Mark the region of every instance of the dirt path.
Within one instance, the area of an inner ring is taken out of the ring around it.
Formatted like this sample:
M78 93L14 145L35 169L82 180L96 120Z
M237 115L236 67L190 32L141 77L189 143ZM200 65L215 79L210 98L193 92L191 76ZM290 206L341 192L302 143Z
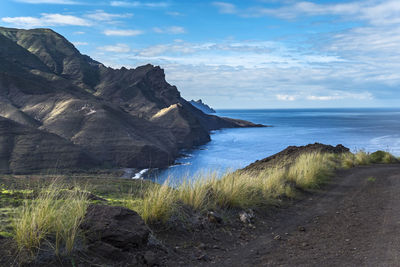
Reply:
M257 232L258 237L235 249L226 251L221 255L216 255L214 263L218 266L400 266L400 165L379 165L377 166L359 167L345 171L341 171L323 191L313 195L287 209L279 211L265 221L270 221L268 226L261 227Z

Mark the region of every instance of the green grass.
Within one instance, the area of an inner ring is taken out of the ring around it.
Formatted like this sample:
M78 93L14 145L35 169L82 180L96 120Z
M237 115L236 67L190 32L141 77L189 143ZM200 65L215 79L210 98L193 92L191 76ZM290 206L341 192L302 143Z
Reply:
M367 181L370 182L375 182L376 180L376 178L372 176L371 176L367 178Z
M373 163L380 163L385 164L394 163L398 162L398 159L388 152L382 151L377 151L371 154L370 155L370 161Z
M79 226L83 219L88 205L87 194L75 186L73 190L66 190L64 185L54 182L40 191L37 197L31 200L25 200L24 204L16 210L16 212L13 223L14 233L14 237L20 250L25 249L33 253L39 249L43 241L51 237L55 238L55 252L58 254L61 248L68 254L72 252L75 241L79 233Z

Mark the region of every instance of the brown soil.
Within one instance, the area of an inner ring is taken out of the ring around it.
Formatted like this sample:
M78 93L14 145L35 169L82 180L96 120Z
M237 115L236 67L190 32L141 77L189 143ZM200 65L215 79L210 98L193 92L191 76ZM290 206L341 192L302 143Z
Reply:
M175 251L176 255L165 263L170 266L208 265L223 266L399 266L400 259L400 164L359 167L339 172L331 182L316 192L304 193L303 199L287 206L272 210L256 211L257 217L253 227L240 225L239 219L229 225L198 231L194 231L192 235L180 235L176 232L174 237L165 234L165 241L171 244L174 239L178 247Z

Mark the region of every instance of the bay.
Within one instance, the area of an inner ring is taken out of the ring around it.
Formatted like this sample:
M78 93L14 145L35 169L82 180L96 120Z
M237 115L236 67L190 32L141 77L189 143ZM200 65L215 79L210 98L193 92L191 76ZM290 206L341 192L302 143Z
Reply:
M178 184L185 179L199 179L202 175L212 173L220 174L242 168L255 161L267 157L280 151L291 145L305 145L316 142L333 145L342 144L355 152L361 150L372 152L379 150L384 150L400 157L400 108L398 109L276 109L254 110L218 110L216 115L221 116L246 120L272 126L264 128L248 128L226 129L215 131L211 134L211 141L203 146L187 151L183 151L184 157L179 158L174 165L167 169L148 172L144 177L161 183L168 179L173 184Z

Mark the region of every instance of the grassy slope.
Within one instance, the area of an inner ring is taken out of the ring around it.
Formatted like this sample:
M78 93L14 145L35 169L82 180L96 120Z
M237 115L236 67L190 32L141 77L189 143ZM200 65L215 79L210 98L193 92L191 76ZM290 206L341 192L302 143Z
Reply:
M5 176L0 179L1 188L0 193L0 208L2 212L0 219L0 233L5 236L13 236L17 242L20 249L37 250L44 240L56 240L54 248L57 252L69 254L73 249L75 239L79 234L79 225L84 215L88 204L99 200L87 201L88 191L107 200L108 205L118 205L127 207L137 211L147 223L166 222L174 215L179 216L183 208L199 212L205 212L211 210L223 210L248 208L268 205L280 199L296 197L297 192L315 188L323 183L339 168L348 168L358 165L374 163L390 163L398 160L386 152L377 152L370 154L360 152L356 154L347 153L343 154L309 153L300 155L295 161L288 164L283 168L276 167L256 172L240 172L228 173L219 179L214 174L194 181L187 181L177 188L171 188L168 184L160 185L144 181L116 179L108 179L104 177L59 177L57 183L51 183L49 177L38 177L30 178Z

